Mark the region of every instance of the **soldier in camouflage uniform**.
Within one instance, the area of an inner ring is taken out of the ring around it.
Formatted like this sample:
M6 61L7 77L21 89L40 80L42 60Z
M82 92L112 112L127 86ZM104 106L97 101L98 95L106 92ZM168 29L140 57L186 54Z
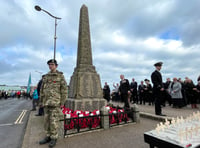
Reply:
M56 70L57 66L57 61L53 59L46 62L49 66L50 72L45 75L44 76L42 80L42 84L40 92L40 105L44 107L44 128L46 133L46 137L38 143L43 144L50 142L49 145L50 148L55 146L58 137L59 123L62 116L63 118L62 114L61 107L64 106L67 96L67 84L64 77L63 73Z

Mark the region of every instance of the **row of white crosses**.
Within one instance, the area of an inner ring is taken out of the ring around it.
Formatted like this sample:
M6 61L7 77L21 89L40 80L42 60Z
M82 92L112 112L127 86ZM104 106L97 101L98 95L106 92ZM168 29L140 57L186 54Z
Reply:
M169 128L170 124L170 122L166 119L168 118L165 118L165 122L163 125L163 122L158 123L156 129L155 129L157 133L158 134L163 131L164 131Z
M195 114L195 112L189 116L184 119L183 118L183 117L172 118L171 123L170 125L170 121L166 118L164 123L162 122L160 122L157 126L155 130L158 135L159 135L163 132L166 132L177 135L179 137L177 137L181 144L185 139L186 141L193 138L198 137L197 139L200 139L200 133L199 135L200 127L200 113L198 110Z

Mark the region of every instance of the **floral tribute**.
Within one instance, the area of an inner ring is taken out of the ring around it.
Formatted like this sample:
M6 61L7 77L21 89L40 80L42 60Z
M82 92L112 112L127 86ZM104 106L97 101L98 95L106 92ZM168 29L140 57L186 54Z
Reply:
M68 119L64 121L64 128L67 130L73 129L78 127L79 128L81 129L86 128L95 128L99 126L100 126L101 119L100 112L99 110L95 110L91 112L87 111L76 110L74 111L68 108L63 107L62 110L63 114L65 115L65 119ZM107 104L106 109L108 110L109 114L109 120L110 124L112 124L119 123L123 121L127 121L129 120L127 114L128 113L124 113L124 109L120 108L112 107L114 106L108 106Z

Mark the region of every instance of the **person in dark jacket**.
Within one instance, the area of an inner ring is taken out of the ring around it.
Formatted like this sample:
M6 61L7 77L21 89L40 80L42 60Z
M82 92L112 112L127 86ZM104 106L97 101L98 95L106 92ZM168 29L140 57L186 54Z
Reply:
M155 99L155 114L157 115L164 116L166 115L162 114L161 103L162 105L162 100L163 96L162 96L164 89L163 83L162 80L162 76L160 72L161 68L163 63L161 62L157 62L159 63L155 63L154 65L156 69L151 75L151 79L153 84L153 91Z
M141 81L140 85L138 86L139 100L141 105L143 101L144 106L145 104L145 95L144 97L145 94L144 89L147 87L144 85L144 81Z
M44 109L41 105L40 107L39 105L38 114L34 115L36 116L40 116L44 115ZM37 89L37 90L39 98L40 100L40 91L42 83L42 79L38 82Z
M133 77L132 80L132 81L130 85L131 95L131 102L134 103L138 103L137 90L137 83Z
M186 95L188 102L189 105L190 103L192 108L197 108L197 100L196 95L197 91L196 93L196 88L192 80L188 78L188 79L185 80L185 85Z
M165 83L163 83L164 87L163 96L164 94L163 103L164 107L167 100L169 104L170 107L172 103L172 99L171 96L168 91L168 88L171 82L170 78L167 78Z
M181 84L181 90L183 98L183 106L187 106L187 100L185 92L185 83L180 79L182 78L178 78L178 80Z
M130 106L128 100L128 96L130 93L130 88L129 81L128 80L124 78L124 75L120 75L121 82L120 80L119 95L120 95L122 100L124 103L124 107L126 108L130 108Z
M106 81L103 89L103 96L107 101L108 103L110 100L110 88L108 84L107 83Z

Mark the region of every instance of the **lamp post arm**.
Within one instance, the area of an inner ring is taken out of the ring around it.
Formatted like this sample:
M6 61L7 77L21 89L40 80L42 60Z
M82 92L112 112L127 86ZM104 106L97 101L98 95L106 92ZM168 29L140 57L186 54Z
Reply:
M55 20L55 28L54 41L54 61L56 58L56 38L57 40L56 34L57 20L56 18Z
M43 9L40 9L52 17L55 18L55 28L54 41L54 61L56 58L56 38L57 40L56 34L57 20L58 19L62 19L53 15L47 11Z
M36 5L35 8L37 11L41 11L41 10L48 14L50 16L54 18L55 20L55 28L54 41L54 61L56 58L56 38L57 40L56 34L57 20L58 19L62 19L53 15L47 11L41 8L40 6Z
M50 13L47 11L43 9L40 9L52 17L56 19L61 19L61 18L54 16Z

